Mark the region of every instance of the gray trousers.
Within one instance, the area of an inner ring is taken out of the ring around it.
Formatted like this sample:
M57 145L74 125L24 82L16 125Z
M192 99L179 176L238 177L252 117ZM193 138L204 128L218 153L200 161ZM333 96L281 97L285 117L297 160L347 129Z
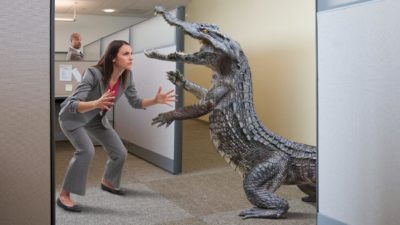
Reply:
M107 129L102 125L100 117L96 117L85 126L76 129L72 131L69 131L64 128L60 120L60 127L75 149L75 151L65 175L62 187L65 191L80 195L84 195L86 190L86 182L90 164L95 153L95 149L91 140L89 137L88 133L101 144L108 154L108 158L104 171L103 178L111 183L114 188L119 188L120 184L123 166L127 155L127 151L121 140L114 129Z

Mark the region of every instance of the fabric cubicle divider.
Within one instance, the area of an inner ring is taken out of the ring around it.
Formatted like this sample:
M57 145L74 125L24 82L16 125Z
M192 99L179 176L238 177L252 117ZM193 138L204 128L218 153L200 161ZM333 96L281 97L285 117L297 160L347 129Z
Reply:
M83 47L84 59L87 60L95 60L97 61L100 57L100 40L97 40Z
M133 110L127 102L126 98L122 98L115 106L115 110L114 125L116 130L127 145L128 151L174 174L181 172L181 159L180 155L181 149L181 122L173 122L168 128L164 127L159 128L151 125L152 119L160 113L175 109L175 104L171 107L163 105L152 106L145 110ZM178 93L175 86L170 83L166 78L166 71L175 71L179 66L174 62L168 62L147 58L144 54L144 50L149 49L156 49L160 52L166 54L177 51L177 45L182 46L182 38L177 38L178 35L175 27L170 27L160 15L130 27L130 43L134 52L134 57L133 74L135 83L139 96L145 98L154 97L159 86L163 86L163 91L167 91L173 89ZM176 14L184 9L180 8L177 10L172 10L171 13Z
M400 220L400 197L398 172L400 168L399 138L400 134L399 74L400 30L395 21L399 21L400 2L396 0L372 1L361 0L355 1L336 1L320 0L317 14L318 36L318 172L318 224L348 225L374 225L378 224L397 225Z
M123 40L129 42L129 28L127 28L109 35L101 39L101 44L100 42L101 48L101 56L105 51L106 49L109 44L110 43L114 40Z
M54 107L51 84L51 65L53 61L54 45L52 38L54 30L54 15L52 1L44 0L27 1L23 0L16 0L12 1L3 1L0 17L1 41L0 59L1 77L0 87L1 91L0 100L1 104L0 161L0 175L1 179L0 196L1 201L0 208L0 225L29 225L33 224L48 225L54 220L54 211L51 207L54 201L53 182L54 174L51 170L54 145L52 141L52 128Z

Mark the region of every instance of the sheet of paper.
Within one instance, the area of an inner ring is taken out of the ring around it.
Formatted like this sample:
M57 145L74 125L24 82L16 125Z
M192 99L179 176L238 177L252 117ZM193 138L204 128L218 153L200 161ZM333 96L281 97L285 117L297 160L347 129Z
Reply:
M60 81L71 81L72 79L72 74L71 76L72 70L72 65L60 65L60 69L59 73L60 71L59 77L60 75Z
M74 78L75 78L78 83L81 82L82 78L82 76L78 69L76 68L75 68L72 70L72 74Z
M72 91L72 84L66 84L65 87L65 91Z

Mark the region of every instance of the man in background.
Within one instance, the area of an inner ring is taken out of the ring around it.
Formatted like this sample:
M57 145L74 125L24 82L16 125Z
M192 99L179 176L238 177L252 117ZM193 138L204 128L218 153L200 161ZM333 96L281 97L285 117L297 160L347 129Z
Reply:
M72 33L70 37L71 45L68 50L67 57L66 55L66 60L75 61L82 61L84 58L84 56L81 50L80 51L81 45L81 35L78 33L74 33L76 32Z

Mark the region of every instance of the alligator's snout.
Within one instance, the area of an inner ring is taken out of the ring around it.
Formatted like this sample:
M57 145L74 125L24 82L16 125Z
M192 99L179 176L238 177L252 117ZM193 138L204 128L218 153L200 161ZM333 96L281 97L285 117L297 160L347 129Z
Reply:
M166 11L166 9L164 7L160 6L155 6L154 10L154 14L155 16L159 14L165 13Z

